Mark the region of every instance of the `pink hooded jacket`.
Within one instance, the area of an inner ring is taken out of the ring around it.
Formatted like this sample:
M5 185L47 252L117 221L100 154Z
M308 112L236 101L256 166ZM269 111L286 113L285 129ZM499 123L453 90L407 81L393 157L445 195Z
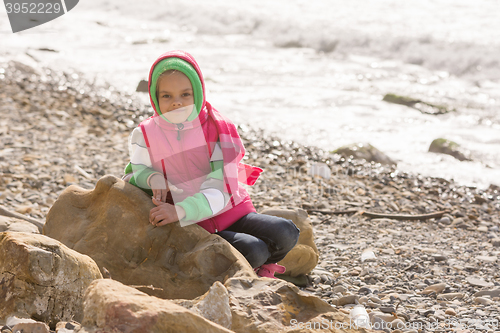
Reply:
M150 89L155 66L164 59L174 57L179 58L189 63L196 71L201 82L203 93L203 100L198 118L178 124L168 122L163 119L156 108L150 93L151 104L155 110L155 114L140 124L151 160L153 169L162 173L168 181L184 191L180 194L173 194L173 203L178 203L200 191L200 186L206 179L207 175L211 172L210 159L216 143L220 142L224 164L223 174L225 191L232 196L229 202L218 214L197 223L211 233L224 230L242 217L251 212L256 211L247 192L238 182L253 185L263 169L240 163L245 153L243 145L234 124L224 117L205 100L205 87L201 71L197 63L191 55L182 51L171 51L160 56L151 67L148 83Z

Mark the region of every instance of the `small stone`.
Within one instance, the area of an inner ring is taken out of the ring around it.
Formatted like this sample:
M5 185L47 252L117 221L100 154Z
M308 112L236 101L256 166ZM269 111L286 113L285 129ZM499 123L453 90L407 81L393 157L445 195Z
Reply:
M456 314L455 310L451 308L447 308L445 311L445 314L448 315L452 316L456 316Z
M331 282L331 280L327 275L323 274L320 276L323 283L326 284L330 284Z
M495 302L493 302L493 301L487 298L481 297L476 297L474 300L474 301L476 304L489 305Z
M21 214L28 214L32 212L33 208L34 207L28 206L19 206L14 210L17 212Z
M495 289L493 290L483 290L475 293L474 295L475 297L484 296L489 296L492 298L496 297L500 297L500 289Z
M366 287L362 287L358 290L357 294L358 292L358 294L367 295L372 293L372 290Z
M487 314L486 312L480 309L478 309L475 311L476 315L481 316L486 316Z
M405 328L405 324L404 321L398 318L398 319L393 320L391 323L391 327L392 329L396 329L401 330Z
M439 254L434 254L432 255L432 259L433 259L437 262L446 261L448 259L445 255Z
M498 258L495 256L477 256L476 259L482 261L490 263L494 263L496 262Z
M26 318L19 318L15 316L11 316L7 318L6 323L7 326L12 327L18 324L23 323L36 323L36 321L32 319Z
M444 283L439 283L427 287L420 293L426 295L433 293L431 292L435 292L437 294L441 293L446 288L446 284Z
M434 314L435 310L430 309L426 310L424 308L420 313L422 316L427 317Z
M464 294L460 293L447 293L445 294L441 294L437 296L438 301L439 300L443 300L450 301L456 299L460 300L461 299L464 297Z
M348 296L344 296L338 299L336 303L337 306L343 306L349 304L356 304L356 301L360 302L359 301L359 297L356 295L346 295Z
M424 283L421 282L415 285L416 290L417 289L424 289L428 287L428 285Z
M494 239L490 239L492 240L490 241L492 245L496 247L500 247L500 238L492 238Z
M384 321L385 322L389 323L396 319L397 319L394 315L386 313L378 312L374 311L369 314L372 322L373 322L373 319L376 318Z
M358 276L360 273L361 272L355 269L351 270L348 272L348 275L353 276Z
M481 226L477 228L477 231L486 233L487 231L488 233L488 227L484 226Z
M470 276L466 278L467 282L473 286L486 288L488 287L492 287L493 285L494 284L490 282L486 282L485 280L472 276Z
M359 298L359 302L362 304L364 304L368 302L369 300L370 299L366 296L363 296Z
M63 177L63 184L65 185L74 184L72 183L77 183L78 181L75 177L69 174L65 174Z
M20 323L16 325L12 328L12 332L16 333L19 332L41 333L50 333L50 331L48 325L42 322L38 322L34 323Z
M444 216L439 220L439 224L440 223L447 225L451 224L452 223L452 219L448 216Z
M384 313L393 313L395 312L395 308L392 306L382 306L384 307L380 307L379 310Z
M338 286L333 287L332 291L335 293L339 293L343 294L347 291L347 287L346 289L345 287L341 285L336 285Z

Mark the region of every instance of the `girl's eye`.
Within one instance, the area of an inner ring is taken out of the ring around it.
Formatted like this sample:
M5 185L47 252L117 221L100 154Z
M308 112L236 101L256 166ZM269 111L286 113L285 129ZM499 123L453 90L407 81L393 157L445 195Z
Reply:
M183 96L186 97L190 96L190 93L184 93Z
M171 96L169 95L164 95L161 97L165 98L169 98Z

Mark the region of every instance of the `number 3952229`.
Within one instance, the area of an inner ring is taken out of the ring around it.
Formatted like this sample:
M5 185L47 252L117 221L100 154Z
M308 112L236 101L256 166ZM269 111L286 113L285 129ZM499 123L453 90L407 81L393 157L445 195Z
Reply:
M5 5L8 14L15 13L46 14L60 13L63 9L59 3L53 3L55 4L49 3L6 3Z

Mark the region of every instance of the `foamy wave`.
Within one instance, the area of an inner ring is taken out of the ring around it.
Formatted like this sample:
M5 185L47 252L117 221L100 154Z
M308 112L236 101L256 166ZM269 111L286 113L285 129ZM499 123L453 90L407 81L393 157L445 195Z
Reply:
M357 1L348 4L331 1L310 1L306 3L300 0L266 2L258 0L250 0L243 3L222 1L217 0L208 2L194 0L188 2L164 1L150 17L155 20L164 20L195 29L201 34L244 34L269 41L278 47L308 47L326 53L367 55L387 59L395 59L433 69L446 71L455 75L475 79L497 79L500 74L498 55L500 51L500 45L492 33L496 27L485 28L488 33L472 29L479 26L484 26L489 3L479 4L474 8L483 8L481 13L463 10L464 4L454 4L443 0L425 4L420 7L414 4L393 8L391 4L383 1L375 5ZM145 11L144 5L131 3L123 6L129 12ZM445 22L448 16L444 13L436 14L432 12L450 10L449 18L451 22ZM409 23L405 19L405 15L412 18ZM435 30L428 25L436 25ZM136 7L130 11L130 6Z

